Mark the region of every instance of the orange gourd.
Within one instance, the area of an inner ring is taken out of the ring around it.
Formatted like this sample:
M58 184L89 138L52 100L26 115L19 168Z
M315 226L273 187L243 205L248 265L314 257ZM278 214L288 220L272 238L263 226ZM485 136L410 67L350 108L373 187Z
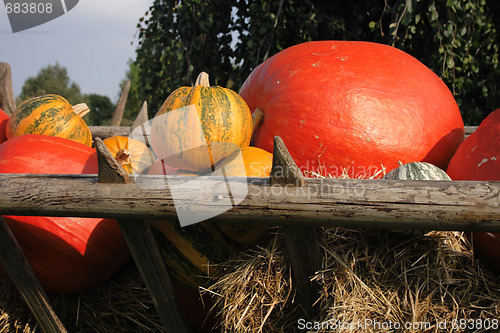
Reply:
M128 174L143 174L148 173L148 171L155 162L155 156L146 144L138 140L122 136L114 136L104 139L103 142L113 156Z
M6 135L8 139L25 134L34 134L54 136L72 140L76 142L84 144L88 146L92 146L92 135L89 128L82 117L90 111L85 103L78 104L73 106L65 99L58 95L51 94L29 99L19 105L11 116L7 124Z

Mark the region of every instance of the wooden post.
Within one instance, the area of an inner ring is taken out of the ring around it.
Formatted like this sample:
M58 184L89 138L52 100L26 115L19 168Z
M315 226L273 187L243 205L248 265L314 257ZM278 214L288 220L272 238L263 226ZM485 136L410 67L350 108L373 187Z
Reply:
M293 277L294 278L292 283L297 292L297 299L306 316L312 319L317 314L318 309L314 307L316 290L311 281L311 277L321 268L322 258L317 238L316 230L316 226L294 226L284 224L282 228L290 261ZM301 187L305 185L305 178L289 153L283 141L280 137L276 136L274 140L273 161L270 186L295 187Z
M122 91L121 95L114 113L110 123L111 126L119 126L122 120L130 88L131 82L127 81Z
M127 242L132 255L152 298L166 332L186 333L190 332L186 324L178 302L174 288L166 267L163 260L149 223L132 217L128 218L118 219L118 223ZM98 156L99 175L98 173L99 182L104 183L113 183L132 184L134 181L117 162L106 147L100 138L96 138L95 143Z
M138 114L131 127L131 130L134 130L135 128L143 126L143 125L149 121L148 112L147 101L144 101L139 113Z
M44 332L51 333L63 333L67 332L52 308L45 293L11 231L4 219L0 215L0 260L4 268L11 278L14 284L40 326Z
M0 109L4 110L8 115L12 115L16 107L15 99L13 92L11 74L11 69L9 64L0 61Z

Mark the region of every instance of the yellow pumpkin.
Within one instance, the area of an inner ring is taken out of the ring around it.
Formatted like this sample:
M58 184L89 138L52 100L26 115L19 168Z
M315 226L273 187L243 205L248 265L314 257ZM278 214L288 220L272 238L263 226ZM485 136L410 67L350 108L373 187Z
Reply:
M218 165L218 169L223 166L227 176L242 177L269 177L271 172L272 166L273 155L265 150L255 147L249 146L241 149L241 155L243 162L236 158L224 160ZM256 243L268 234L269 226L264 224L226 223L222 222L217 224L220 230L230 238L239 243L245 245L252 245Z
M251 113L246 103L236 92L222 87L209 85L208 75L204 72L199 75L194 87L180 87L169 95L153 119L151 129L151 146L156 155L161 159L165 159L166 163L175 168L197 172L206 172L211 170L215 164L235 151L249 145L252 134L252 118Z
M122 136L116 136L118 135L103 139L103 142L113 156L128 174L143 174L148 172L148 171L155 161L155 158L153 153L146 144L138 140Z
M50 94L29 99L19 105L11 116L7 124L6 135L8 139L25 134L34 134L54 136L72 140L84 144L88 146L92 146L92 134L86 123L82 118L86 114L90 111L87 105L83 103L73 106L64 98L58 95Z

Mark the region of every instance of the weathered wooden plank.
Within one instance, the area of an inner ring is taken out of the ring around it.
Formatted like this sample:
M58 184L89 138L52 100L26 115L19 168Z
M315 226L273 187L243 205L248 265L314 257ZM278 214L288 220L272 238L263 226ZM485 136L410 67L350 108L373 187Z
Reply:
M164 327L167 332L173 332L188 333L190 332L182 314L173 285L162 258L158 247L150 226L146 221L130 217L117 219L119 225L130 249L131 253L145 283ZM114 158L104 144L100 138L96 138L95 143L98 157L99 171L98 178L100 183L134 184L134 180L130 177Z
M94 139L97 137L104 139L112 136L117 135L128 137L130 135L132 128L129 126L89 126L89 128L91 132Z
M250 179L234 177L227 180L231 182L248 182L246 198L238 205L213 219L215 220L276 225L292 224L297 225L316 225L345 227L480 231L500 232L500 182L371 180L361 179L307 179L304 187L269 186L268 178L254 178ZM153 219L176 218L174 200L166 184L177 187L176 193L184 193L183 197L174 198L185 203L192 203L192 209L211 209L223 200L217 200L218 196L208 193L200 199L200 189L220 188L224 178L211 177L187 183L186 177L174 176L142 176L137 178L135 184L99 184L96 176L34 175L0 174L0 214L29 215L104 217L124 218L131 217ZM194 197L199 198L197 202L192 201Z
M0 215L0 261L27 305L33 315L44 332L51 333L63 333L67 332L52 308L46 295L37 278L10 229L4 219Z
M131 126L89 126L94 138L95 137L99 137L103 139L111 136L116 135L129 136L134 126L130 127ZM477 128L477 126L465 126L465 133L466 137L474 132ZM147 131L149 128L145 131L146 141L150 141L149 140L150 133Z
M9 116L13 113L16 107L15 101L12 84L11 73L11 69L9 64L0 61L0 109L3 109Z

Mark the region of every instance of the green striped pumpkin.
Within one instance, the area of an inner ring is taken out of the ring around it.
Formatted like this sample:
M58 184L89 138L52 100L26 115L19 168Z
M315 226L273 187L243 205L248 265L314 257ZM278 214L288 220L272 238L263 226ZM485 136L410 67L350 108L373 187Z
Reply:
M24 134L36 134L60 137L84 144L88 146L92 146L92 135L88 126L82 117L89 112L87 105L83 103L73 106L64 98L58 95L50 94L29 99L19 105L11 116L7 124L6 132L7 140Z
M447 173L438 167L432 164L425 162L413 162L402 165L386 174L383 178L386 179L411 180L451 180Z
M151 146L154 152L160 159L164 159L168 165L179 169L199 172L210 171L216 163L241 147L249 146L253 128L251 113L245 101L235 92L229 89L216 86L210 87L207 74L203 72L199 76L194 87L180 87L169 95L153 119L151 127Z
M451 178L447 175L445 171L434 165L426 162L412 162L405 164L401 165L395 169L384 175L383 179L408 180L425 180L429 181L438 180L451 181ZM425 230L410 230L390 229L390 231L401 234L416 235L420 235L426 232Z
M152 223L154 233L164 261L172 278L179 283L191 289L196 289L200 286L207 286L211 279L220 275L220 267L216 265L222 263L229 259L238 246L221 232L215 224L207 222L201 222L181 228L178 222L163 220L154 220Z

